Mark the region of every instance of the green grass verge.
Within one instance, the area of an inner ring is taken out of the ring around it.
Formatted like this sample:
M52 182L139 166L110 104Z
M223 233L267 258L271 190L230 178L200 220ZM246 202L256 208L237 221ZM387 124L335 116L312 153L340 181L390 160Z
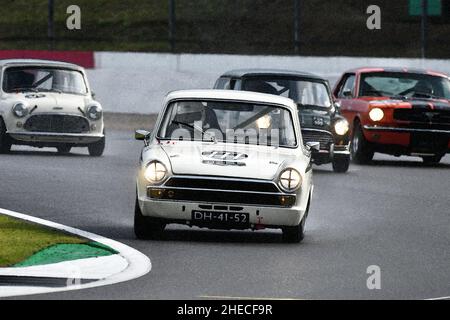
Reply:
M53 245L40 251L39 251L23 261L13 266L16 267L24 267L49 264L65 261L71 261L73 260L90 258L107 256L118 253L118 252L108 247L96 242L88 242L90 243L76 244L59 244Z
M23 261L42 250L57 244L87 244L89 240L35 224L6 216L0 214L0 267L8 267L13 266Z

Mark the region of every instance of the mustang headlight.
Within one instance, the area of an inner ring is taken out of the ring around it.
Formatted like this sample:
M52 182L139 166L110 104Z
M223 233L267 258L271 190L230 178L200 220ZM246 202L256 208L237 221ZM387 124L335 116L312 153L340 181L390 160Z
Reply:
M162 181L165 177L167 173L167 169L166 168L161 162L157 161L153 161L149 163L145 169L144 173L144 177L150 182L153 183L157 183Z
M369 116L372 121L377 122L382 120L384 116L384 113L382 109L378 108L374 108L369 112Z
M22 103L18 103L14 105L12 109L13 112L16 117L21 118L25 117L29 112L28 108Z
M296 190L301 186L302 180L300 173L296 170L291 168L289 168L282 171L279 178L279 182L280 186L283 190L288 192L292 192Z
M96 105L91 105L93 106L89 106L87 110L87 114L88 118L95 121L101 119L102 115L102 108Z
M339 119L334 125L334 127L336 134L342 136L346 134L349 130L349 125L348 121L344 119Z

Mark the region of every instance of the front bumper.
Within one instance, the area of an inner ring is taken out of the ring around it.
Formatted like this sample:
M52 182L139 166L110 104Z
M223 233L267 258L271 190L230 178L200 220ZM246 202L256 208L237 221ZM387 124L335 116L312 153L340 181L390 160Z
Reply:
M85 134L63 133L27 132L6 132L10 137L20 142L31 143L61 143L80 144L82 145L87 144L94 143L100 140L104 137L104 134L97 133L95 134Z
M332 161L336 158L341 158L350 157L350 144L342 145L338 145L332 144L328 150L319 150L321 151L312 152L312 159L315 164L319 165L328 163Z
M369 131L384 132L406 133L425 133L440 134L444 134L449 136L450 138L450 130L430 129L408 128L396 127L374 126L366 125L365 124L364 129Z
M305 213L300 207L282 208L278 207L265 207L234 204L214 203L190 202L159 200L154 200L147 197L139 197L139 203L142 214L145 216L156 218L166 223L173 223L191 225L205 227L210 227L207 225L198 223L192 220L192 212L195 210L207 210L213 212L236 212L249 214L249 223L248 227L224 225L223 229L252 229L275 228L290 226L295 226L299 224ZM213 225L209 226L214 229L220 229L222 226Z
M394 127L384 126L364 125L364 134L366 138L372 145L376 152L388 153L396 156L403 155L421 156L440 155L450 152L450 130L425 128Z

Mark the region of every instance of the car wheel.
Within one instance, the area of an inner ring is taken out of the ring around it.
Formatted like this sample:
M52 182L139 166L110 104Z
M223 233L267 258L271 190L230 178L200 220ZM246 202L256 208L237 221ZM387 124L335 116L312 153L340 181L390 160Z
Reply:
M135 207L134 228L134 232L137 239L146 240L157 239L161 236L163 231L164 231L165 225L155 221L150 217L143 216L137 199L136 200Z
M58 153L65 154L71 153L70 152L72 148L72 146L65 144L63 145L57 146L57 149Z
M103 154L105 147L105 137L102 138L102 139L94 143L88 145L88 149L90 156L97 157L103 156L101 155Z
M288 227L284 227L282 230L282 238L283 242L288 243L299 243L304 239L305 233L305 226L306 222L309 212L309 207L310 203L309 201L307 209L299 225L298 226Z
M334 172L340 173L344 173L348 171L350 163L350 156L347 156L343 157L335 157L332 162L332 165Z
M423 161L424 164L433 165L438 164L441 160L443 157L443 155L436 155L432 156L428 156L422 157Z
M365 138L361 127L359 122L355 123L353 134L351 146L351 155L354 162L358 164L366 164L370 162L373 158L374 152L369 142Z
M0 153L9 153L11 149L12 141L11 143L11 138L7 135L6 131L6 126L3 121L4 120L0 118Z

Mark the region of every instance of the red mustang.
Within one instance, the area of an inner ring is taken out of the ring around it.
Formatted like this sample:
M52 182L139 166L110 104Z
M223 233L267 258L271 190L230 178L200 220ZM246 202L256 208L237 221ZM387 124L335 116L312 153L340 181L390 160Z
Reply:
M450 151L450 79L447 75L430 71L394 68L361 68L346 72L337 83L333 93L335 97L341 106L341 112L350 124L352 132L351 152L353 160L357 163L366 163L371 161L375 152L385 153L397 156L408 155L421 157L425 163L438 163L444 155Z

